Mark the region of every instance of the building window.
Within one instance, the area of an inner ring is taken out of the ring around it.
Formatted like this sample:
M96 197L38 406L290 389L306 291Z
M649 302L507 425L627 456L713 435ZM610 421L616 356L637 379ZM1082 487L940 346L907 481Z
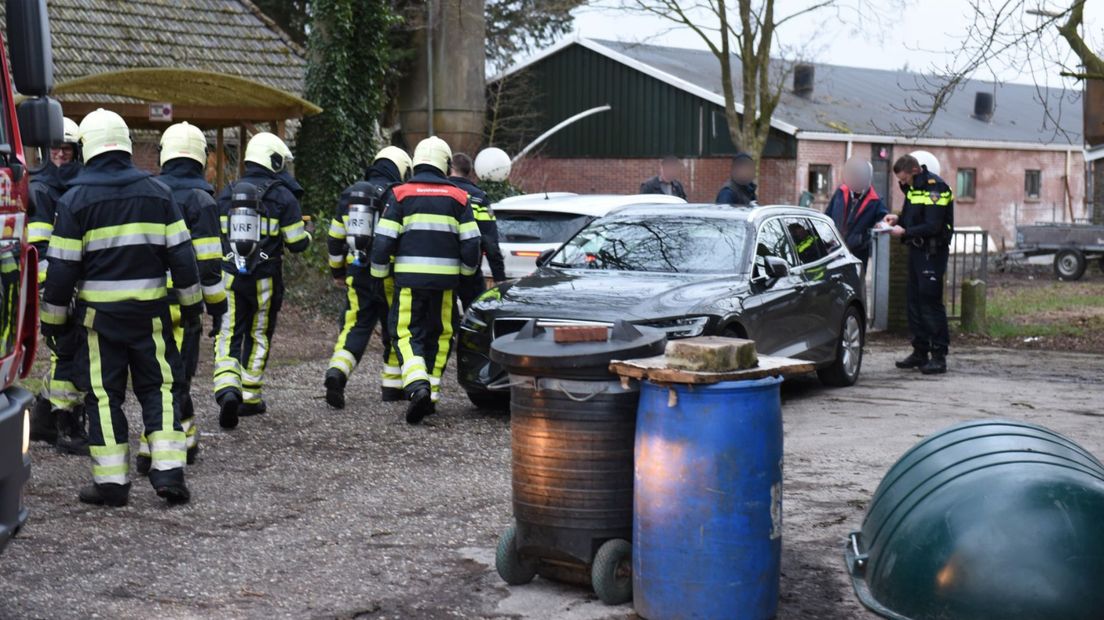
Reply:
M957 185L955 194L957 199L964 199L971 200L976 198L976 169L972 168L960 168L957 172Z
M1025 170L1025 198L1031 200L1038 200L1041 196L1041 170Z
M819 198L828 198L832 190L831 183L831 166L826 164L810 164L808 170L808 183L807 190L815 196Z

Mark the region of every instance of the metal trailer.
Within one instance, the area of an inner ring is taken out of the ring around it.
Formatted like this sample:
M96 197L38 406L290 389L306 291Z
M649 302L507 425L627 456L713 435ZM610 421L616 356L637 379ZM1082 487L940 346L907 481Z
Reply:
M1096 259L1104 270L1104 225L1096 225L1080 223L1054 223L1017 227L1016 248L1005 255L1005 260L1017 260L1036 255L1054 254L1054 272L1059 280L1072 281L1080 279L1084 273L1089 262Z

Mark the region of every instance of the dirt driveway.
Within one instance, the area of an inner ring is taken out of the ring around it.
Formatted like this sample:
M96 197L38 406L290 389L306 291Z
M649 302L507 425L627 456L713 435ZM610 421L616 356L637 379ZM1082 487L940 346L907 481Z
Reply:
M442 413L424 427L410 428L401 419L401 407L380 406L368 386L378 366L372 361L352 380L349 407L340 413L327 409L319 391L330 333L324 328L302 323L302 337L278 336L268 414L228 433L217 429L214 406L201 398L202 460L188 472L195 499L187 508L166 509L143 481L136 483L129 508L107 511L77 504L75 494L88 475L86 460L59 456L46 447L34 447L33 483L26 494L32 520L0 559L0 618L156 617L165 618L633 618L630 606L608 608L585 591L547 582L509 589L493 573L493 547L510 518L508 418L473 411L450 384ZM1104 386L1101 382L1104 357L1036 351L1029 353L979 348L955 351L951 374L937 380L893 369L895 349L883 342L870 348L861 383L852 389L828 390L812 379L791 380L784 388L785 443L784 542L781 618L866 618L851 592L842 567L842 544L848 532L859 526L866 501L891 463L919 438L954 422L981 417L1025 419L1065 433L1097 454L1104 454Z

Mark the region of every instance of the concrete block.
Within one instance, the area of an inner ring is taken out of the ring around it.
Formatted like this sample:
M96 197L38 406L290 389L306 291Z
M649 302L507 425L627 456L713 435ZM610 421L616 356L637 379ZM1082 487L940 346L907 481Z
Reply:
M667 343L666 350L667 365L671 368L701 372L720 372L752 368L757 365L758 359L754 341L721 337L701 337L682 340L674 340Z

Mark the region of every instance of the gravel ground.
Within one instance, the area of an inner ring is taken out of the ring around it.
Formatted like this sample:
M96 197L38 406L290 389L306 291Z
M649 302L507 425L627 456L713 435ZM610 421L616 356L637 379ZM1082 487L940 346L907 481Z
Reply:
M128 508L107 511L76 503L76 489L89 477L87 460L57 455L49 447L35 446L33 481L26 494L32 520L0 559L0 618L162 617L277 618L633 618L630 606L607 608L586 591L541 580L512 590L501 583L493 569L494 544L510 518L508 418L474 411L449 383L441 413L423 427L409 428L401 419L402 407L376 403L374 356L351 381L347 410L330 411L321 399L321 380L333 329L288 313L277 341L268 395L270 414L244 420L238 431L221 432L213 403L197 398L203 432L201 461L187 472L195 500L187 507L167 509L144 481L136 481ZM842 567L842 546L847 533L860 525L865 504L891 462L922 437L954 422L982 416L1032 420L1067 434L1096 454L1104 454L1100 377L1104 356L975 348L955 352L951 374L937 380L895 370L891 361L901 348L882 342L871 346L859 386L830 391L808 377L789 381L783 389L786 438L783 577L780 618L868 618L853 596Z

